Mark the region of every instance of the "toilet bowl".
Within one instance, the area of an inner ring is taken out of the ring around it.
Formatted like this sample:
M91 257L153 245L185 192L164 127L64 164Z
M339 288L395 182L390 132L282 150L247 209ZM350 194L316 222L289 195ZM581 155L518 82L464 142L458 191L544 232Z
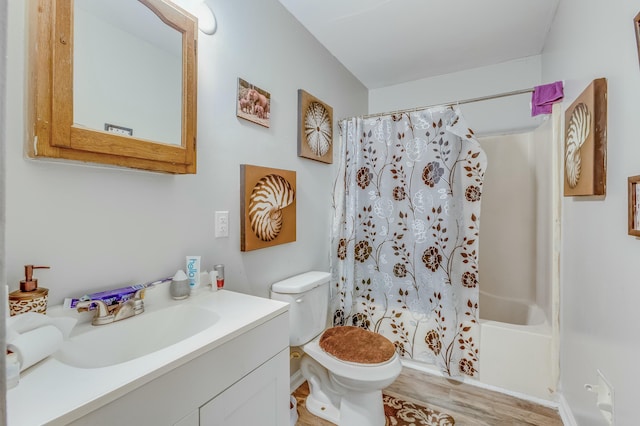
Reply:
M306 401L306 408L313 414L339 425L350 426L385 426L385 421L382 394L382 389L393 383L400 373L402 366L398 355L394 353L393 357L385 362L374 364L363 364L340 360L327 353L320 347L317 339L303 346L305 354L301 362L302 373L309 384L310 393Z
M305 404L310 413L341 426L384 426L385 422L382 389L390 385L399 375L402 367L399 356L395 352L392 343L382 336L356 327L327 327L330 273L312 271L272 284L271 298L289 302L290 334L290 346L300 346L304 352L300 367L302 374L308 383L310 392ZM370 350L365 347L372 338L382 345L372 345ZM386 348L383 352L372 349L382 347ZM378 357L374 359L368 355L377 353ZM349 352L358 354L355 358ZM360 338L353 339L354 334Z

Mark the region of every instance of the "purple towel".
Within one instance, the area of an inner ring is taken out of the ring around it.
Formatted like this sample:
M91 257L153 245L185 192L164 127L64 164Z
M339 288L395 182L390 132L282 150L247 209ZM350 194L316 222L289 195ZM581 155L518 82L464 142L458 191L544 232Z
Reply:
M552 111L552 104L563 99L563 85L561 81L556 81L556 82L549 84L538 86L535 87L532 95L532 116L543 114L550 114Z

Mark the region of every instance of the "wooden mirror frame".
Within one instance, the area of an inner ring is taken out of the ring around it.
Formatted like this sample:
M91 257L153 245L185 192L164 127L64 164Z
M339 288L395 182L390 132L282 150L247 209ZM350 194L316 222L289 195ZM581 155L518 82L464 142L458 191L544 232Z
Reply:
M632 176L628 178L628 235L640 237L640 227L638 224L640 212L638 209L638 185L640 185L640 176Z
M634 31L636 39L636 45L638 53L638 57L640 61L640 11L634 18Z
M30 48L29 61L29 112L30 122L26 149L27 155L32 158L42 157L72 160L178 174L196 174L197 23L197 19L167 0L138 0L156 14L163 22L182 33L182 102L181 145L174 145L77 126L73 124L73 12L74 0L30 0L29 20L30 24L29 39Z

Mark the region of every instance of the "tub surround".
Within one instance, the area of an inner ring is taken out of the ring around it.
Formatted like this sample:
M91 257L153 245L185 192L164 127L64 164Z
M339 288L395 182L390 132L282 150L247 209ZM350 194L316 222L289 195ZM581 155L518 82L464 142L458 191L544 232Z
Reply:
M108 404L126 402L126 394L142 391L152 380L156 387L162 384L163 376L176 380L170 373L186 368L189 363L196 365L211 354L224 352L224 356L251 358L236 369L247 369L258 357L244 352L236 353L238 347L230 352L224 349L244 340L271 347L272 353L265 355L266 360L283 353L288 364L287 304L281 302L223 290L212 292L204 288L185 301L170 300L168 284L164 284L148 292L145 302L146 311L150 312L180 304L214 311L219 318L212 326L178 343L126 362L101 368L78 368L63 363L53 356L46 359L21 373L19 386L7 392L8 408L8 424L66 424L80 419L79 424L83 424L81 417L103 408L109 413ZM207 383L206 389L214 395L198 395L195 401L182 401L177 397L174 405L182 410L196 410L233 383L224 383L228 374L217 371L237 368L227 365L207 365L209 376L206 382L219 382L220 390ZM49 315L56 316L70 314L81 318L84 323L76 327L88 327L92 313L78 314L58 306L49 309ZM262 338L255 330L266 326L276 333ZM288 402L288 388L289 378L287 373L283 379L287 388L284 394ZM247 371L238 371L239 379L251 373ZM166 411L166 407L157 407L150 411ZM181 418L171 419L164 416L164 421L172 420L176 422ZM182 398L187 400L189 388ZM274 343L265 345L265 339ZM145 406L136 411L146 411ZM158 399L156 405L162 405Z
M532 301L503 297L480 291L480 320L500 322L508 324L526 326L540 325L547 323L545 312L537 305Z

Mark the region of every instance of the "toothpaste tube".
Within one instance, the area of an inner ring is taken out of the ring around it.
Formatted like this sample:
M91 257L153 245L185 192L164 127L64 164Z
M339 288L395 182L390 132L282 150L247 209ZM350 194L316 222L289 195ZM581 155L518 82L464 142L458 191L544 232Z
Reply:
M71 309L75 309L79 301L101 300L108 306L110 306L125 302L133 298L138 290L145 289L172 279L172 276L151 282L124 287L85 295L79 298L65 298L63 305L64 308ZM95 309L95 305L91 305L89 309L91 310Z
M186 271L189 282L190 289L193 290L199 287L200 283L200 256L186 256Z

